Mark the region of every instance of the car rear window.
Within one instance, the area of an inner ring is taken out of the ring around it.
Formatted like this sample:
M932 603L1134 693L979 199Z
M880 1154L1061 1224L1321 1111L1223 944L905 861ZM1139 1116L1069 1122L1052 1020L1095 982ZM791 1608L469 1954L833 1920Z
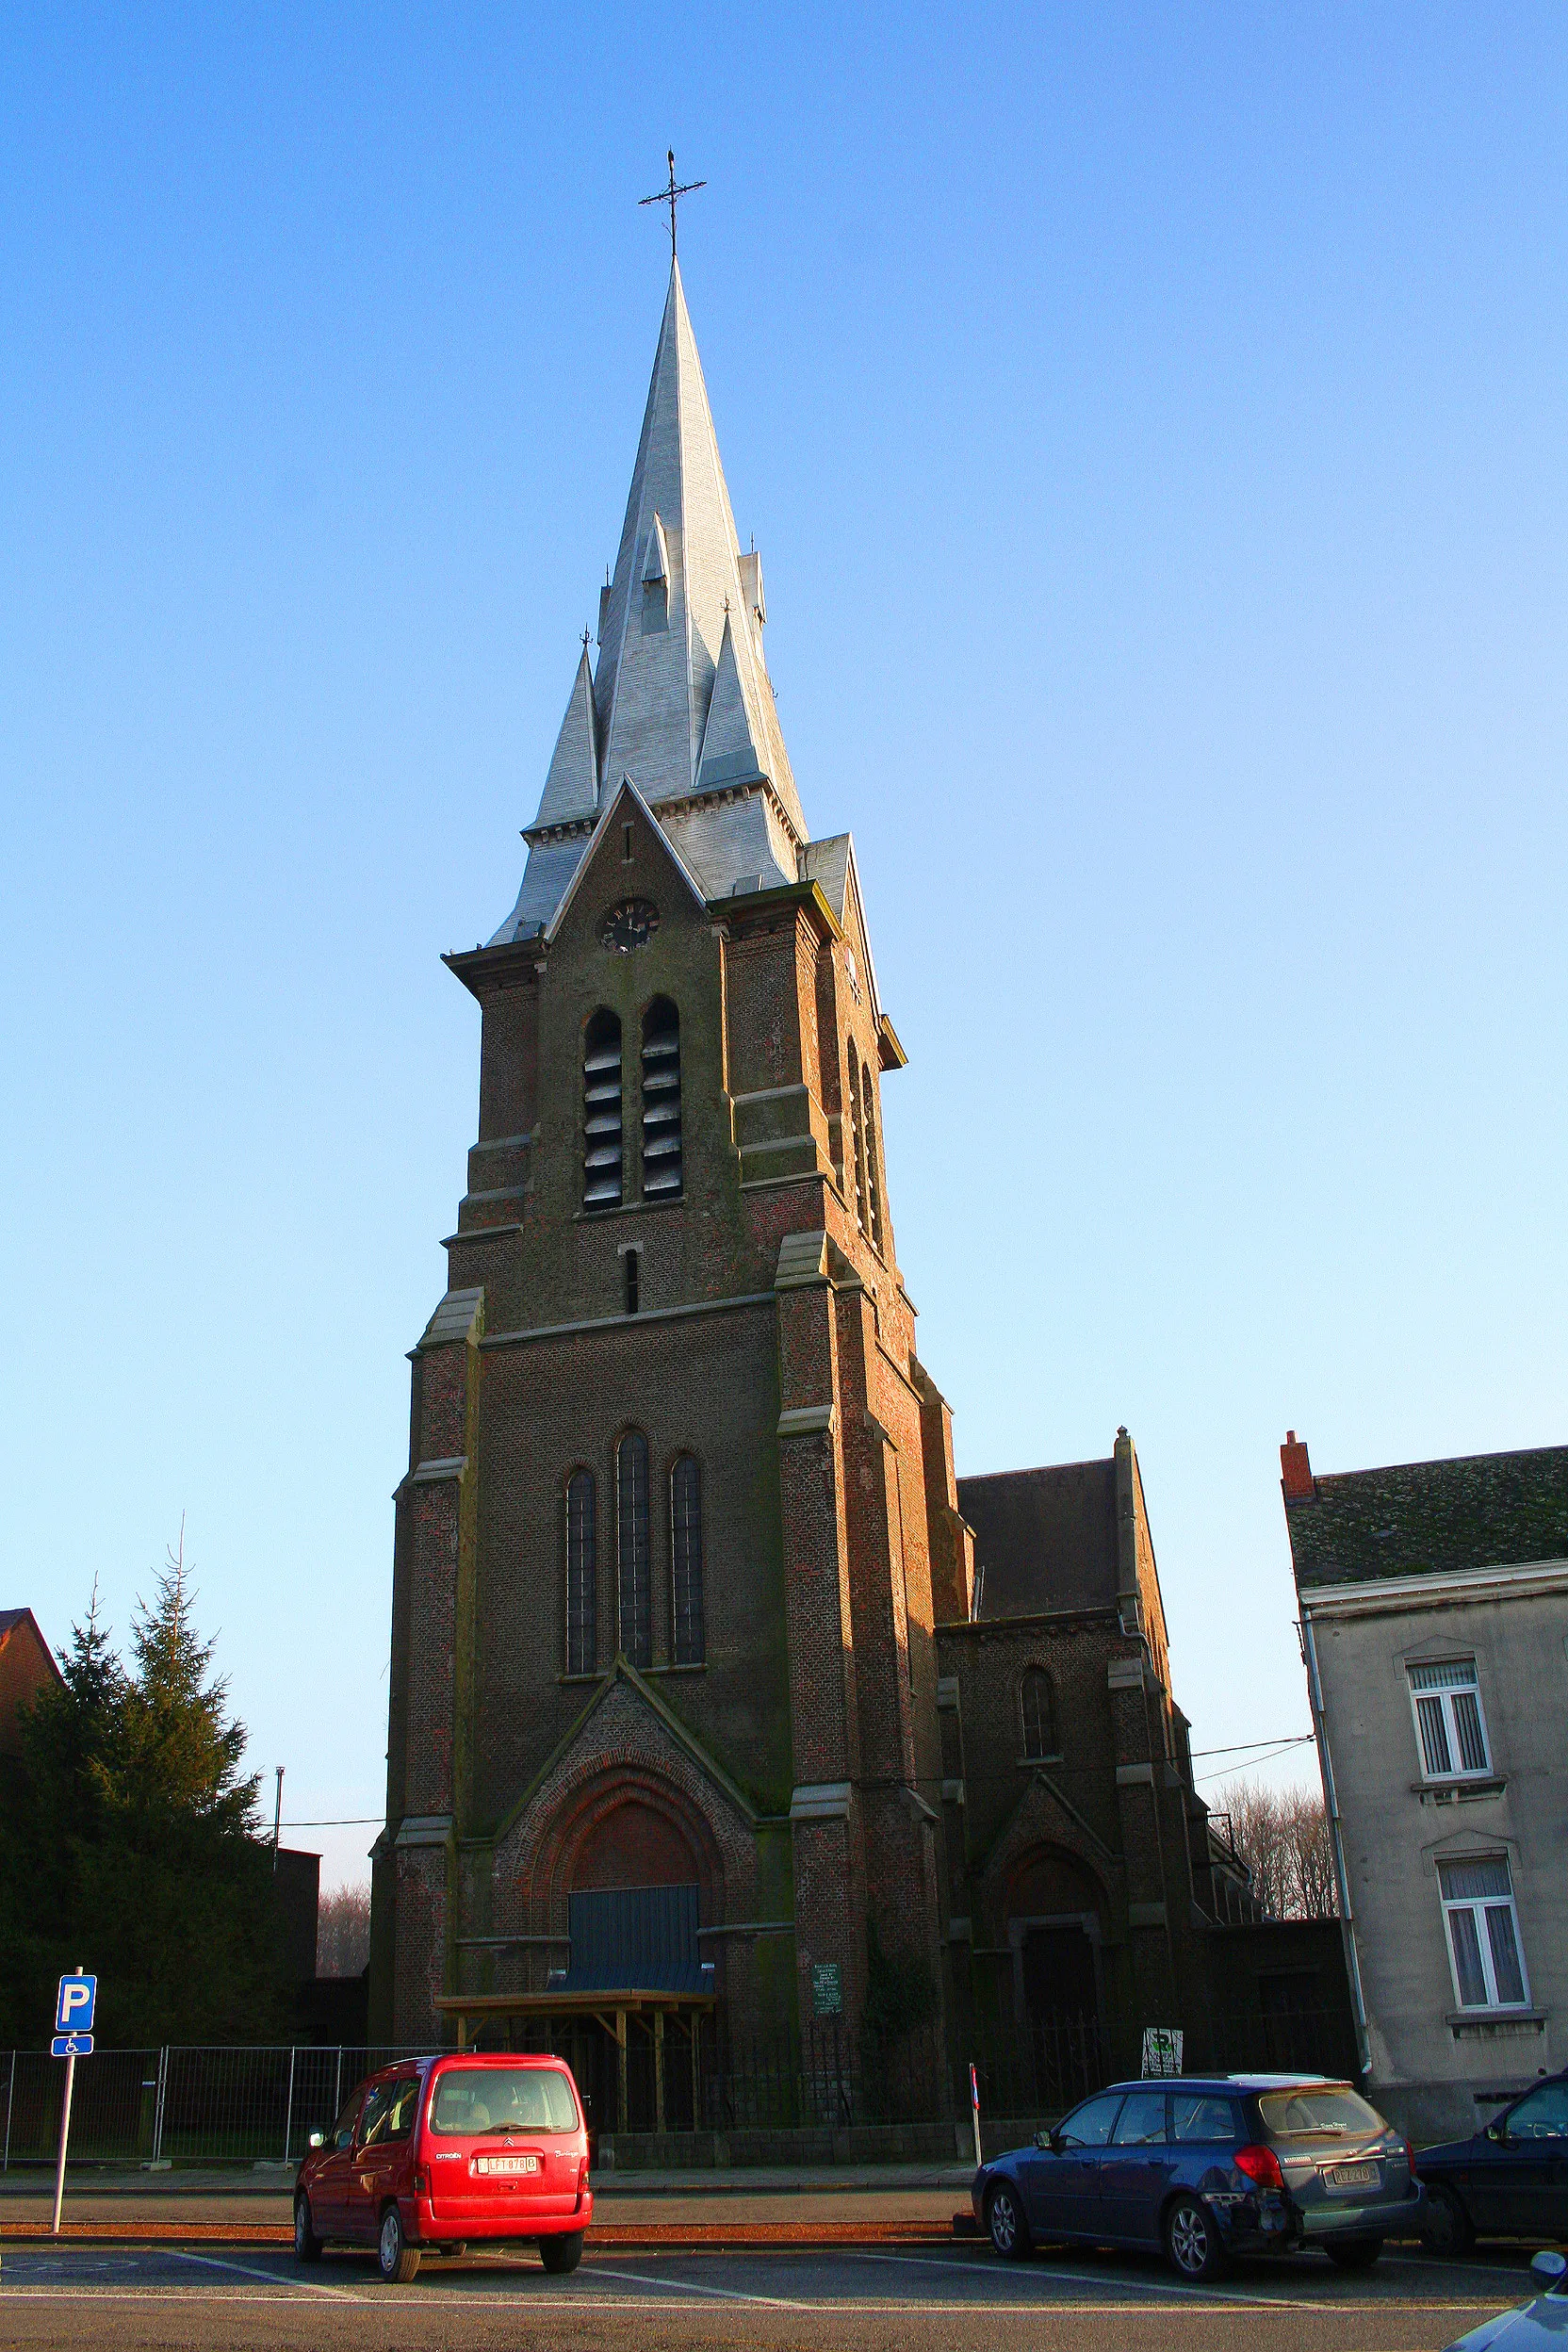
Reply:
M1331 2085L1260 2094L1258 2103L1265 2127L1273 2137L1363 2135L1386 2131L1386 2123L1377 2111L1348 2086Z
M1237 2139L1236 2114L1233 2102L1223 2096L1176 2091L1172 2097L1172 2131L1175 2141L1182 2144L1203 2144L1234 2145Z
M438 2079L430 2116L432 2131L444 2135L471 2135L491 2132L567 2132L579 2129L578 2113L569 2080L557 2068L453 2066L443 2071Z

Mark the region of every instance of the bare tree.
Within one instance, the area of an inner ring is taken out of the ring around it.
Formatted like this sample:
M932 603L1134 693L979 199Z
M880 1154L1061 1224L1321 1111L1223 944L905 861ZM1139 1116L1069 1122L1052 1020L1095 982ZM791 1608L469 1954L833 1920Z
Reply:
M1279 1792L1257 1781L1241 1778L1227 1785L1220 1793L1219 1806L1229 1812L1235 1847L1251 1872L1253 1891L1267 1916L1276 1919L1326 1919L1338 1915L1331 1843L1321 1794L1304 1787Z
M318 1912L317 1973L318 1977L349 1978L362 1973L368 1962L369 1945L370 1896L367 1886L349 1885L331 1891L320 1900Z

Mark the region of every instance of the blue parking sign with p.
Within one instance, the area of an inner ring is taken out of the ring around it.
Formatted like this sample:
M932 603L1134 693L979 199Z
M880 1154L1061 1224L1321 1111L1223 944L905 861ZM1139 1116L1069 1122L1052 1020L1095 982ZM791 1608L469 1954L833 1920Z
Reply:
M96 1979L93 1974L65 1975L59 1981L55 2031L57 2034L67 2035L92 2032L96 1992Z

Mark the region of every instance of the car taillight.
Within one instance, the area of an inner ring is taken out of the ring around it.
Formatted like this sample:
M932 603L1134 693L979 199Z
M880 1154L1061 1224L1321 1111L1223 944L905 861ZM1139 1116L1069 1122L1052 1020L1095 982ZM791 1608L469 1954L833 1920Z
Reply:
M1409 2175L1413 2180L1416 2176L1416 2169L1413 2149L1408 2139L1401 2143Z
M1275 2151L1267 2145L1254 2144L1236 2150L1233 2160L1237 2169L1261 2188L1282 2190L1284 2185L1281 2165Z
M419 2196L429 2195L429 2176L424 2170L416 2170L414 2177L415 2193Z
M580 2161L578 2179L578 2192L580 2197L586 2184L589 2172L589 2157L585 2151Z

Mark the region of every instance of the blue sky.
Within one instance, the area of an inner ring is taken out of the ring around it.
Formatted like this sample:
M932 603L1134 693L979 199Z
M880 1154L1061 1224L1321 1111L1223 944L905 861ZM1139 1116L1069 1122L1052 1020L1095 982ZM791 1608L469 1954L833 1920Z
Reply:
M288 1765L286 1819L376 1815L383 1799L392 1504L407 1445L407 1350L437 1298L477 1102L476 1010L436 958L499 922L624 503L663 293L662 154L710 184L682 209L682 264L739 523L765 557L771 670L809 823L856 834L884 999L912 1058L886 1091L889 1198L926 1363L954 1403L961 1472L1102 1455L1125 1421L1143 1462L1182 1697L1202 1750L1306 1729L1275 1449L1294 1425L1321 1470L1564 1440L1564 865L1568 24L1559 8L1079 8L930 12L403 8L0 8L0 974L8 1013L1 1107L9 1492L0 1603L29 1602L59 1641L98 1574L118 1633L180 1522L259 1769ZM369 1829L314 1832L330 1879L360 1873Z

